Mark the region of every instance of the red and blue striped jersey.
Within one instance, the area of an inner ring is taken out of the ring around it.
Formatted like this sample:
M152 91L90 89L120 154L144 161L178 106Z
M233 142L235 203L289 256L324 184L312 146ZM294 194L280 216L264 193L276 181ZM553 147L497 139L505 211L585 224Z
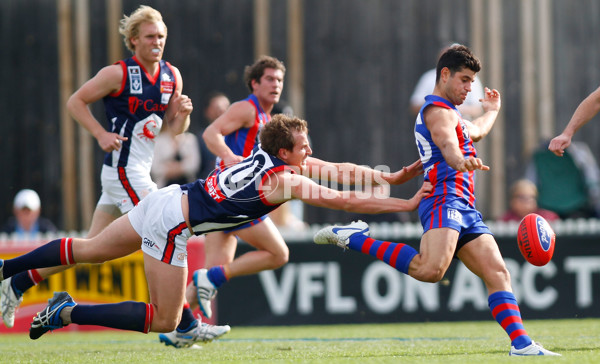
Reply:
M455 128L460 150L465 158L478 156L469 135L467 127L455 105L443 98L431 94L425 98L426 102L421 108L417 117L414 131L418 151L423 164L425 180L430 182L433 186L433 192L423 199L421 204L426 203L438 205L457 199L462 199L474 208L475 204L475 196L474 192L475 176L474 171L468 172L460 172L454 169L447 164L440 149L434 143L430 132L425 125L423 113L427 107L441 107L454 110L460 116Z
M103 100L110 131L128 138L119 149L106 154L103 164L113 167L122 167L149 174L154 151L155 138L159 133L162 126L162 121L170 99L176 87L176 79L174 70L168 62L161 60L156 74L152 75L139 63L135 56L115 63L121 66L123 70L123 79L119 90L106 96Z
M265 112L260 105L257 96L252 94L242 101L250 102L256 110L254 124L248 128L241 128L232 133L225 136L225 144L231 149L234 154L244 157L248 157L258 143L258 134L264 125L271 120L271 115ZM223 162L217 157L217 166L223 167Z

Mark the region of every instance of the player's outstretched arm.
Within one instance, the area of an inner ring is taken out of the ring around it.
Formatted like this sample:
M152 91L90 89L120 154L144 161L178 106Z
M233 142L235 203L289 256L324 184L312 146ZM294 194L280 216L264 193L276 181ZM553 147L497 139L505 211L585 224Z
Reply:
M420 159L410 165L404 167L400 170L396 172L387 174L385 172L382 177L390 184L395 185L402 184L424 173L422 162Z
M407 200L389 197L386 193L377 194L376 192L370 191L366 193L359 191L342 191L334 190L316 183L311 179L301 175L286 173L280 173L276 184L271 185L275 188L265 196L270 203L280 203L292 199L298 199L310 205L338 210L343 210L349 212L375 214L394 212L412 211L416 209L420 200L430 192L433 187L427 181L412 198Z
M423 173L422 163L419 159L407 167L404 167L399 171L392 173L381 170L369 168L368 166L362 166L351 163L334 163L318 159L313 157L308 157L305 166L302 171L305 176L323 181L337 182L344 185L357 185L355 184L374 185L401 184Z
M561 134L552 139L549 145L549 150L558 156L564 156L564 150L571 144L571 140L574 134L584 125L600 112L600 88L598 88L584 99L579 105L572 116L571 119Z

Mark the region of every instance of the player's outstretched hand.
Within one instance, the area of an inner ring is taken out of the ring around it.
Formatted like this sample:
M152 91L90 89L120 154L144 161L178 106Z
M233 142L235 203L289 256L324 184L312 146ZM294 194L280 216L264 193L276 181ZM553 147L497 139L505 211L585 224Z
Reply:
M484 98L479 100L482 104L482 106L485 112L490 111L496 111L500 110L501 104L501 97L499 91L495 89L490 90L489 88L485 87L484 92Z
M409 210L407 211L413 211L417 209L419 204L422 199L430 194L433 189L433 187L431 183L426 181L412 198L408 200L409 204Z
M571 144L571 138L563 134L560 134L551 140L548 149L556 155L560 157L562 157L564 154L565 149Z
M404 183L408 181L413 178L423 174L423 166L420 159L410 165L404 167L400 170L396 172L392 173L388 183L395 185Z
M479 158L472 157L468 157L460 162L458 166L457 170L461 172L467 172L475 170L488 170L491 168L488 166L483 164L482 160Z

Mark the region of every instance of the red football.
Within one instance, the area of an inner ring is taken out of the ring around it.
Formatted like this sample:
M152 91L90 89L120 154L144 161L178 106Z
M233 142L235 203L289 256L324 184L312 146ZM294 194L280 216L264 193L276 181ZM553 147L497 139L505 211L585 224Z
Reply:
M536 266L542 266L548 263L552 258L555 246L555 241L556 237L554 232L548 222L542 216L532 213L524 217L520 222L517 237L519 249L526 260L530 263Z

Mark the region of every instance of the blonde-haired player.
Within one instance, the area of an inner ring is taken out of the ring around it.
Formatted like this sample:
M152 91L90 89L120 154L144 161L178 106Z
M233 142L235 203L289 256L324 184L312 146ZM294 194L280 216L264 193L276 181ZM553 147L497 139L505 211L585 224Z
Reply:
M101 174L102 194L97 204L87 236L94 237L112 222L128 212L157 187L149 175L154 152L155 138L162 130L169 128L173 134L180 134L188 128L193 107L191 99L182 93L183 87L182 76L177 68L162 59L167 37L167 28L160 12L148 6L143 5L121 20L119 30L128 49L132 52L133 56L103 68L93 77L82 85L68 100L67 108L71 116L95 137L100 148L106 153ZM16 309L22 300L22 294L28 289L53 274L65 270L68 266L34 269L17 275L3 282L0 306L6 327L13 327ZM190 344L197 340L211 339L229 331L229 327L215 327L199 323L189 309L183 316L182 324L189 328L186 337L192 337L185 344ZM105 107L106 123L104 127L91 112L88 106L102 99Z

